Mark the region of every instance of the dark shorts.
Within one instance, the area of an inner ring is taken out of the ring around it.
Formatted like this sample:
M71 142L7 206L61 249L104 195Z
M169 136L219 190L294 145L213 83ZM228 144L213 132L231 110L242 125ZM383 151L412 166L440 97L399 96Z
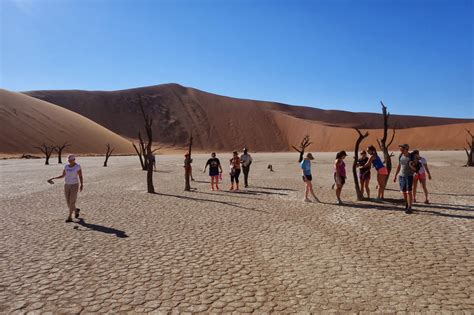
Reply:
M218 176L219 174L219 169L217 168L210 168L209 171L209 176L213 177L214 176Z
M303 181L307 180L308 181L312 181L312 175L303 175L302 177Z
M371 176L371 174L370 170L366 170L364 171L360 171L359 175L359 179L362 180L370 180Z
M413 176L399 176L399 180L400 190L402 192L410 192L412 191L413 181Z

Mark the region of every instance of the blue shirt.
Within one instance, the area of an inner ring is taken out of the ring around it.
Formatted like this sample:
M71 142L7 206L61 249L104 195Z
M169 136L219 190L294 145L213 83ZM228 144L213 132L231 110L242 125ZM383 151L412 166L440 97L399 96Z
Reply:
M300 164L302 170L303 168L303 174L306 175L311 175L311 162L308 160L303 160Z

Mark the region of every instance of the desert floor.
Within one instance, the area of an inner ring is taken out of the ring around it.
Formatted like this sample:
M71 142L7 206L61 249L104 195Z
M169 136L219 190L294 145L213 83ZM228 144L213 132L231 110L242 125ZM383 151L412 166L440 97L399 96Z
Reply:
M54 163L46 167L43 160L0 160L0 240L0 313L55 312L71 313L164 312L320 312L324 311L355 312L433 311L438 310L474 312L474 168L461 167L465 162L465 152L427 152L426 156L434 179L428 182L432 205L416 204L414 214L404 214L396 184L390 181L385 202L356 202L351 171L343 193L344 206L335 205L335 192L331 190L333 153L317 154L313 169L314 184L321 203L303 203L303 187L296 153L254 154L249 187L238 193L229 191L228 166L224 167L225 173L220 192L210 192L209 177L201 172L208 155L194 155L194 192L184 192L182 156L157 156L158 171L154 173L156 194L146 194L146 173L140 169L137 157L110 157L108 168L102 167L103 157L78 157L85 176L85 189L79 196L77 205L81 210L82 222L65 223L66 213L62 181L50 186L45 179L61 174L62 166ZM222 163L231 156L219 154ZM275 172L268 172L267 164L272 164ZM371 188L375 192L374 170Z

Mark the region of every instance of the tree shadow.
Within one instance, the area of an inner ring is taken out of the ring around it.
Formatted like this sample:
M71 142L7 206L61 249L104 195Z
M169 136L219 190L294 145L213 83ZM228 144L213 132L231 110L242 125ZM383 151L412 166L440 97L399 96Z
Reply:
M464 219L474 219L474 216L463 215L459 215L451 214L440 212L429 210L424 210L414 209L414 213L416 213L422 215L434 215L438 216L455 218Z
M179 195L168 194L155 192L154 194L163 196L172 197L180 199L193 201L204 202L216 203L229 206L252 211L261 212L268 214L270 214L269 213L265 211L247 207L242 206L238 203L234 202L230 202L214 200L210 199L204 199L191 197Z
M401 207L397 207L396 205L384 203L374 204L345 203L344 202L343 206L352 208L367 209L371 210L394 211L404 211L405 209ZM431 210L425 210L421 208L430 208L429 205L424 205L420 207L414 206L413 213L423 215L432 215L462 219L474 219L474 216L461 215L439 212ZM466 209L451 207L436 207L432 207L432 208L444 210L466 210ZM471 211L470 209L466 211Z
M253 188L262 189L272 190L281 191L298 191L294 189L283 188L267 187L261 186L252 186Z
M249 194L260 195L260 194L265 195L274 195L285 196L289 195L287 193L271 192L264 191L258 190L247 190L249 189L245 190L245 193Z
M429 191L429 195L438 195L451 196L468 197L474 197L474 194L461 194L451 193L437 192L433 192ZM389 191L398 191L400 190L394 189L390 189L387 188L384 190ZM423 191L418 189L417 194L423 193Z
M100 225L88 223L85 222L83 218L80 218L78 222L76 223L90 230L92 230L108 234L115 234L117 237L122 238L127 238L128 236L125 231L120 230L113 228L107 227Z
M445 204L435 203L437 204L433 204L429 203L431 204L419 204L420 207L427 208L445 210L464 211L474 211L474 206L466 205L461 205ZM415 207L418 204L414 204Z
M236 191L220 190L217 192L227 193L232 194L232 197L245 199L258 200L264 200L260 198L253 198L246 196L238 196L241 195L257 195L255 194L246 193L246 192L242 190ZM197 190L194 191L201 194L203 194L215 196L219 196L219 194L214 192L214 193L205 192Z

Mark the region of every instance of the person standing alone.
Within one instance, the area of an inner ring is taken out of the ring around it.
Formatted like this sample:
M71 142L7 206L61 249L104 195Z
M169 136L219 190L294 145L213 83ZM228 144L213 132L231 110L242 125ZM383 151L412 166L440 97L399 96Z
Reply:
M250 154L248 154L248 150L249 149L245 148L243 149L243 153L240 158L242 165L242 169L244 176L244 186L247 187L248 187L248 177L250 169L250 165L251 165L253 160Z
M76 218L78 218L80 209L76 208L76 203L78 192L83 190L83 178L81 166L75 162L75 156L71 154L67 158L68 162L65 166L62 175L55 177L49 179L48 182L53 183L52 180L55 179L65 178L64 192L66 200L69 210L69 215L65 222L72 222L72 216L74 212Z

